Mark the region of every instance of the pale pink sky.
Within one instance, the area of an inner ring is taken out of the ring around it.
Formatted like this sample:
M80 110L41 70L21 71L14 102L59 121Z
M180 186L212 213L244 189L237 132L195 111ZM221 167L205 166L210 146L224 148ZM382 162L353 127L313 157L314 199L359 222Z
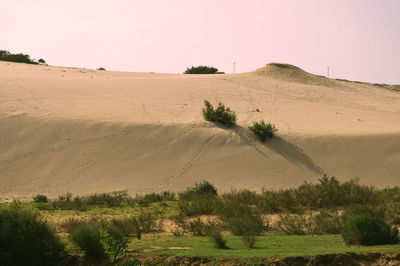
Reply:
M314 74L326 75L326 67L331 66L331 77L373 82L400 83L400 0L261 0L192 0L56 0L2 0L0 20L0 49L30 54L34 58L43 58L52 65L95 68L102 66L110 70L149 72L181 73L190 65L211 65L228 73L232 73L232 62L237 61L236 72L246 72L260 67L272 61L294 64Z

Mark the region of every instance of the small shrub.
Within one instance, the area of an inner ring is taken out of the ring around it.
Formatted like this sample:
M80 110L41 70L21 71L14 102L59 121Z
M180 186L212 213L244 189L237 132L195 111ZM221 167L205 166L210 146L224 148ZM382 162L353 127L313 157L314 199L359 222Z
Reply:
M93 226L98 222L93 220L88 220L73 218L72 217L67 220L59 225L59 229L60 229L65 232L70 233L74 231L78 228L85 225L89 226Z
M64 256L64 246L58 237L50 228L47 223L40 219L36 214L15 208L11 209L0 209L0 265L57 265Z
M215 196L219 196L217 190L214 185L210 183L207 181L203 181L199 183L195 183L194 187L187 188L187 190L179 194L179 199L189 199L193 197L205 195Z
M384 219L386 211L386 206L382 204L372 204L374 205L368 204L352 204L344 209L342 216L345 221L355 216L364 215L377 218Z
M257 135L262 142L265 142L267 138L272 138L277 130L273 124L269 123L265 123L264 120L262 120L258 122L253 122L253 125L248 127L248 129L252 131L255 135Z
M102 244L101 239L100 231L98 227L92 226L84 225L79 227L70 234L70 239L84 252L86 257L90 259L101 259L105 257L105 250Z
M396 203L389 204L386 208L385 215L385 219L388 223L395 224L400 224L400 203L396 202Z
M218 122L226 126L230 127L236 125L236 113L232 111L231 111L229 107L225 107L221 102L219 103L217 108L215 110L213 106L209 101L205 100L204 102L205 106L202 110L203 116L205 120L212 122Z
M214 74L218 72L218 69L213 67L205 66L198 66L196 67L192 66L191 68L187 68L184 73L185 74Z
M103 67L100 67L96 69L100 71L104 71L107 70Z
M125 192L113 192L109 193L95 194L90 196L85 199L86 203L89 205L105 206L110 208L113 207L119 207L126 201L127 197L127 193Z
M116 228L120 231L126 236L136 231L136 229L134 225L130 219L128 218L115 218L110 221L110 226L114 227L112 228Z
M215 245L217 248L221 249L225 249L227 248L226 241L223 237L220 231L216 229L213 229L208 232L208 235L210 239Z
M160 227L160 223L156 220L158 220L158 216L155 213L151 212L143 212L136 216L132 216L129 220L132 226L133 231L137 234L138 239L140 239L141 233L146 233L160 231L161 225Z
M178 201L178 207L180 214L185 216L204 215L210 215L215 213L217 206L217 202L220 200L215 195L209 194L205 194L203 195L196 195L192 196L189 198L181 200Z
M204 236L208 235L211 231L215 230L219 227L217 224L217 223L211 221L207 222L202 222L199 217L197 219L190 221L189 221L183 225L183 227L185 230L193 235L198 236Z
M343 239L346 244L371 245L394 244L399 243L399 233L398 229L394 227L392 228L381 219L373 217L366 215L361 215L349 219L343 229L342 234Z
M109 258L111 262L115 262L127 256L128 239L122 231L115 227L106 226L100 229L100 240L105 252Z
M222 221L226 224L228 230L231 231L233 235L257 234L261 233L264 229L264 222L259 212L250 206L238 204L233 201L226 200L219 203L218 212L221 216Z
M47 196L39 194L33 197L34 202L41 203L47 203L48 201L48 200Z
M243 237L243 241L247 248L251 249L255 247L254 246L256 242L257 238L256 239L256 235L252 234L244 234Z
M343 221L342 217L340 217L337 211L322 211L317 214L313 215L310 216L311 224L311 228L308 229L309 233L316 234L340 234L343 227Z
M289 235L303 235L307 233L307 228L311 228L309 221L305 215L297 214L285 214L281 215L280 213L279 218L279 219L276 224L277 229Z
M222 196L223 199L228 200L232 202L234 202L238 204L251 205L256 205L260 199L259 195L254 191L248 190L249 189L245 189L241 190L232 190L232 191L228 193L224 193Z

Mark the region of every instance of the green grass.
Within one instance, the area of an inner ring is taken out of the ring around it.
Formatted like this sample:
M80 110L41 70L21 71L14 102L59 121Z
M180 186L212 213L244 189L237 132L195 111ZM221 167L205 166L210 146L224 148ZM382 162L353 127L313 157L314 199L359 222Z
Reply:
M320 235L316 236L308 235L297 236L289 235L275 235L261 236L258 237L254 249L248 249L242 241L242 237L237 236L228 236L224 237L227 241L227 245L230 249L217 249L214 244L207 237L177 236L146 235L140 240L134 240L130 242L129 248L138 251L142 255L148 255L152 254L161 255L190 256L215 257L230 258L262 258L260 257L283 258L293 256L308 256L320 254L327 254L353 252L359 253L374 252L400 252L400 245L361 246L347 246L343 241L340 235ZM168 249L178 247L187 249Z

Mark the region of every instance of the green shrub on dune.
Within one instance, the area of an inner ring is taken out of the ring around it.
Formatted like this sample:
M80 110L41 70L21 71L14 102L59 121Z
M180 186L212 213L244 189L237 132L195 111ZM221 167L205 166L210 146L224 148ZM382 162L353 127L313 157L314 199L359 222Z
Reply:
M228 127L230 127L236 125L236 114L235 112L231 111L229 107L225 107L225 105L220 102L215 110L213 106L209 101L205 100L204 102L205 106L202 110L203 116L205 120L212 122L217 122Z
M268 122L266 124L264 120L262 120L258 122L253 122L253 125L248 127L250 131L251 131L256 135L257 135L262 142L265 142L267 138L272 138L277 130L274 125Z

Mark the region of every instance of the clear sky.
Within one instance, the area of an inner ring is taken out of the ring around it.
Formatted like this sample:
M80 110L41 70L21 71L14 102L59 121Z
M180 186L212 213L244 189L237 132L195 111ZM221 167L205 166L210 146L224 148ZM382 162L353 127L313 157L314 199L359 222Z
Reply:
M43 58L51 65L96 68L102 66L110 70L145 72L181 73L190 65L210 65L228 73L232 73L232 63L237 61L236 72L244 72L256 69L270 62L281 62L293 64L315 74L325 75L330 65L330 77L364 81L400 84L400 0L212 0L36 0L2 0L0 20L0 48L15 53L26 53L37 59Z

